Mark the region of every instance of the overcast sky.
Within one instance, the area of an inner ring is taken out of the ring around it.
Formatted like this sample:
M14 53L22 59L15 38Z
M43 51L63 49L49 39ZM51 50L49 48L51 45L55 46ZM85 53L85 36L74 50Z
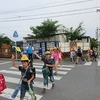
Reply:
M85 35L88 36L95 37L95 31L97 27L100 23L100 12L97 13L96 10L100 8L100 0L0 0L0 33L4 34L9 37L13 40L15 40L15 38L13 38L13 34L15 30L17 31L19 36L17 39L18 40L22 40L23 38L24 37L31 33L30 26L36 26L41 24L41 22L42 22L48 18L50 19L57 20L60 22L57 24L61 24L67 27L67 28L72 27L76 28L79 24L80 22L84 22L83 23L86 33Z

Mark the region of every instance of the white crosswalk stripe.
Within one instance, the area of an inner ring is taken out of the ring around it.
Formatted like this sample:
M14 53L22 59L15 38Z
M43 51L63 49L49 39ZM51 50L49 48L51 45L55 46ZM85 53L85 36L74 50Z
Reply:
M0 73L4 74L6 82L10 84L18 84L19 80L20 80L20 76L21 74L19 70L13 67L10 67L9 70L0 70ZM42 68L43 64L39 63L35 63L34 67L36 68L36 80L34 80L34 82L33 87L41 89L43 88L43 82L40 80L38 79L43 79L42 70ZM56 82L56 80L60 80L63 76L61 75L66 75L68 72L69 71L75 66L71 65L67 66L69 65L63 65L63 66L58 68L58 75L56 76L54 76ZM11 96L12 94L15 89L12 88L12 87L8 87L10 88L5 89L1 95L0 93L0 97L1 96L5 98L9 98L10 100L14 100L11 98ZM43 93L42 95L40 94L36 94L37 100L39 100L43 97ZM51 89L52 85L53 84L49 83L47 88L48 90ZM26 97L30 98L27 100L31 99L31 97L27 92ZM13 99L15 100L19 100L20 94L18 94L16 98L17 99ZM17 78L15 77L17 74Z
M87 62L83 65L91 65L93 63L91 62Z
M0 70L0 72L4 73L17 75L21 75L22 74L18 71L12 71L4 70ZM43 78L43 75L41 74L37 74L36 72L36 77L39 78ZM63 77L60 76L55 76L55 80L59 80Z
M58 71L58 74L66 75L67 73L68 72L62 71ZM42 69L37 69L36 67L36 72L42 72ZM15 69L17 68L11 67L9 68L11 69ZM67 69L69 70L71 70L71 68ZM66 68L64 68L65 69L66 71ZM60 68L59 67L59 69L60 69Z
M18 82L19 78L14 78L6 76L5 77L6 82L8 82L18 84L19 80ZM33 86L35 87L42 88L43 86L43 82L35 81L34 82ZM47 89L51 89L52 84L50 83L49 82Z
M100 61L98 59L98 66L100 66Z
M18 94L16 98L14 99L11 98L11 96L14 91L14 89L6 88L8 89L6 89L1 93L3 94L0 94L1 97L2 95L2 97L14 100L20 100L20 91ZM42 97L42 95L35 94L37 98L37 100L40 100ZM28 100L31 100L31 96L27 93L26 92L26 97L28 97Z

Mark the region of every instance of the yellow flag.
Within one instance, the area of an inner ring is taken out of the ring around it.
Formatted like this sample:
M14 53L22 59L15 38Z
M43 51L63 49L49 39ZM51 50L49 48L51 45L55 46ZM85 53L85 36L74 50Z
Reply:
M21 49L19 47L15 46L14 46L16 50L16 51L21 52Z

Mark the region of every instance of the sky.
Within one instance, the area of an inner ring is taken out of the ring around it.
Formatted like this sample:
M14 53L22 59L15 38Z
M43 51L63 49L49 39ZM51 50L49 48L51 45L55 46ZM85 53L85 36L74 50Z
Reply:
M24 39L22 38L27 36L27 34L32 34L32 32L30 29L31 26L34 26L41 25L41 21L42 22L47 19L57 20L59 25L60 24L61 24L68 28L72 27L75 28L79 25L79 23L83 22L83 26L86 32L85 35L90 37L95 38L95 34L96 28L100 26L100 12L96 12L98 8L99 10L100 8L100 0L0 0L0 33L3 34L5 35L3 36L8 36L11 40L16 41L20 41ZM14 31L17 31L18 35L18 38L14 38L13 35Z

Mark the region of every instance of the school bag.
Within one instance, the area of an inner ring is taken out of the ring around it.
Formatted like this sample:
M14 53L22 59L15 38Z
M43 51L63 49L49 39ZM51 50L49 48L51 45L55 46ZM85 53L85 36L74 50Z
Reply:
M5 78L3 74L0 74L0 94L2 94L2 91L7 88Z
M36 69L33 67L29 67L30 71L30 72L34 73L34 80L36 77Z

